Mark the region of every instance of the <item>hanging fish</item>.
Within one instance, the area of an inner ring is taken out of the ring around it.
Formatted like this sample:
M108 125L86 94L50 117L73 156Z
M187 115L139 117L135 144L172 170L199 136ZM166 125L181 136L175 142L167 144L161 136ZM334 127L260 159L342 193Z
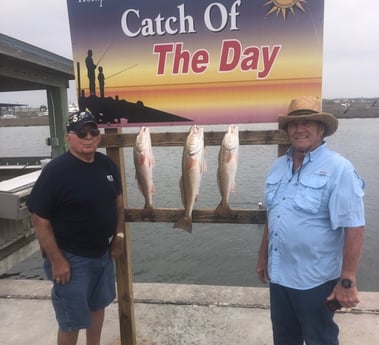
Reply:
M206 171L206 165L204 157L204 137L203 128L199 128L197 125L193 125L188 133L183 150L182 163L182 175L180 181L181 198L185 211L183 217L178 220L174 225L174 228L180 228L191 233L192 231L192 213L194 205L198 200L201 178L204 171Z
M148 127L142 127L137 135L133 151L134 164L136 172L135 176L137 181L138 187L145 199L145 203L144 208L142 212L142 217L151 217L153 214L153 206L152 197L155 192L155 187L153 181L153 167L155 166L155 162L152 150L150 132Z
M232 124L228 129L223 138L218 157L217 181L222 200L215 210L215 214L221 216L228 216L230 213L229 199L230 193L235 191L236 189L235 179L239 160L239 136L238 127Z

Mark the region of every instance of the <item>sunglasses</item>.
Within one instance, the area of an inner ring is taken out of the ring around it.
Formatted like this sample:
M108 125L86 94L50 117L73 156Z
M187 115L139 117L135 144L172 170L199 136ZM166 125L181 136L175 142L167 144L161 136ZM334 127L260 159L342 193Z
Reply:
M88 129L81 129L77 131L73 131L71 132L75 134L79 137L77 138L83 139L87 137L89 133L92 136L90 137L95 137L99 135L100 134L100 130L96 128L90 128Z

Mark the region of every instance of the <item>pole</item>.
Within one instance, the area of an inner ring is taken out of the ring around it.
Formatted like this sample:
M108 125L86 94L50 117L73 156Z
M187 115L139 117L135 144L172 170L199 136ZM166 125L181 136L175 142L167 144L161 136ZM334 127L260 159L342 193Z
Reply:
M129 223L125 223L124 231L125 235L125 248L123 256L116 260L117 291L118 297L120 333L120 345L136 345L136 335L134 311L133 281L131 257L131 252L130 229ZM118 147L106 148L107 155L115 162L118 167L122 177L124 204L126 209L127 205L127 192L123 154L123 150ZM109 129L105 129L105 134L116 133L121 133L121 128L111 128Z

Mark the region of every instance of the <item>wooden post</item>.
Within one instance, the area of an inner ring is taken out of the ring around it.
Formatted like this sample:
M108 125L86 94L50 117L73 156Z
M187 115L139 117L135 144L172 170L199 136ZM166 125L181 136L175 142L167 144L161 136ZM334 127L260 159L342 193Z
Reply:
M131 257L131 252L130 229L129 223L125 223L124 229L125 237L125 246L124 255L120 258L116 260L116 266L117 288L119 312L120 336L120 345L136 345L136 336L134 310L133 281ZM123 150L118 147L106 148L107 155L115 162L119 169L122 179L124 203L124 206L127 207L127 193L124 163ZM111 129L105 129L105 133L120 133L120 128L113 128Z
M282 132L283 136L285 136L286 137L288 142L284 144L280 143L279 145L278 143L278 157L284 155L290 147L291 146L289 142L287 133L283 130L277 130L281 132Z

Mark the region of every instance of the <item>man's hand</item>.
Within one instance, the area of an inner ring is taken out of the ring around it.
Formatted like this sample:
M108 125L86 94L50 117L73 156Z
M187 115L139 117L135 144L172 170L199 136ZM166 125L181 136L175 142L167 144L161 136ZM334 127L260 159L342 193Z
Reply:
M266 284L269 278L268 276L267 265L267 257L259 254L258 261L256 268L256 272L259 279L262 283Z
M111 242L110 248L110 252L113 259L115 259L120 258L123 254L124 250L125 238L121 238L116 236L114 236Z
M57 284L66 285L64 284L70 283L69 282L71 278L71 270L69 262L66 259L63 255L64 254L59 253L53 258L49 258L51 265L52 269L53 279Z
M341 306L345 308L351 308L356 307L359 303L360 301L358 295L358 290L356 286L353 286L349 288L345 288L339 283L337 283L331 294L328 296L327 301L332 301L330 300L336 299L340 302Z

